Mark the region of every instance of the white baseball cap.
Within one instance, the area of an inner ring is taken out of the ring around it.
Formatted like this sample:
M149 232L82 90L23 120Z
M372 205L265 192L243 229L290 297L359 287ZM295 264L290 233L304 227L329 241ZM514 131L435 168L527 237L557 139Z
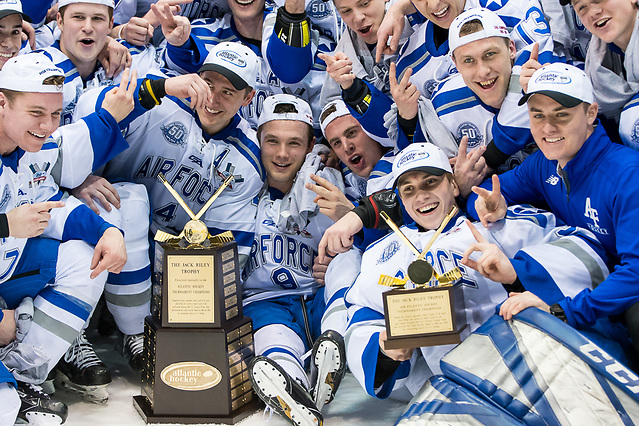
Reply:
M33 22L27 15L23 13L22 8L21 1L17 0L0 0L0 19L13 14L20 14L24 20L29 22Z
M85 3L98 4L105 5L109 7L114 8L115 7L114 0L58 0L58 7L61 8L70 4L79 3Z
M583 102L590 104L594 103L594 97L592 83L585 73L577 67L561 63L554 63L545 66L535 71L529 81L526 94L519 100L519 105L523 105L534 94L543 94L551 98L567 108L571 108L576 106Z
M46 79L53 76L60 76L64 77L65 73L52 62L48 57L41 53L30 53L12 58L7 61L0 72L0 88L21 92L48 93L62 93L63 85L57 85L43 84Z
M334 120L342 116L349 115L351 114L349 110L343 100L337 99L326 104L322 110L320 114L320 127L323 135L325 136L325 130L328 125Z
M260 63L256 54L248 47L236 42L224 42L218 44L210 51L198 73L206 71L214 71L219 73L226 77L238 91L248 87L254 87L256 83Z
M440 148L433 144L429 143L415 143L408 146L398 153L394 160L392 168L393 178L393 188L396 188L400 177L407 172L416 170L425 172L433 175L440 176L446 173L453 173L447 156Z
M278 94L267 97L263 102L262 111L258 119L258 128L268 122L276 120L285 120L300 121L313 127L313 118L311 108L307 102L290 94ZM284 105L289 105L289 107L284 107Z
M463 12L454 19L451 24L449 30L449 50L452 54L456 48L475 41L491 37L501 37L511 39L508 30L505 24L499 16L491 10L484 8L473 8ZM479 20L484 29L474 33L461 36L459 34L463 25L474 20Z

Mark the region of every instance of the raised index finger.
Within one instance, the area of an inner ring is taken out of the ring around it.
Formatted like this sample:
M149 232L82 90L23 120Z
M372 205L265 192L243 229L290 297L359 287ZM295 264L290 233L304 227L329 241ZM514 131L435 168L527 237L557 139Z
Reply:
M474 226L467 218L466 223L471 231L477 242L482 243L487 241L483 236Z
M389 80L391 89L393 89L398 85L396 77L396 64L395 62L391 62L390 66L389 75Z
M463 136L460 142L459 147L456 165L462 163L466 160L467 156L468 137L467 136Z
M538 61L539 47L539 43L534 43L534 44L531 51L530 58L531 59L537 61Z

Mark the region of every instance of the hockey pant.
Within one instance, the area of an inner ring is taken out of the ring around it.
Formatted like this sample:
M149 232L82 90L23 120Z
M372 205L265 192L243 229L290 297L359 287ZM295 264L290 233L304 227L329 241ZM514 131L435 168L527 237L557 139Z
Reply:
M7 303L9 309L24 308L21 302L28 297L33 298L32 321L26 318L18 324L19 329L18 338L0 350L0 359L17 380L29 383L40 384L45 380L48 374L78 335L90 317L103 291L108 272L104 272L94 279L90 279L90 264L94 251L93 247L81 241L75 240L62 243L51 239L38 237L29 239L11 278L0 285L0 295ZM28 317L30 313L26 310L20 314Z
M551 315L534 308L527 308L508 322L496 314L441 360L442 376L433 377L414 398L398 420L398 425L414 425L440 421L471 424L584 425L636 424L639 420L639 377L592 340ZM615 347L606 341L609 348Z
M119 227L123 230L127 254L127 262L119 274L109 274L104 293L108 309L112 314L119 330L126 335L133 335L143 333L144 329L144 318L150 314L151 284L151 271L149 257L149 251L148 232L150 219L150 205L146 189L143 185L130 183L113 183L121 199L121 209L112 208L111 212L107 212L97 203L100 210L100 214L106 221Z
M361 252L357 249L351 249L350 251L338 255L332 260L328 266L325 277L325 293L326 307L321 322L321 331L333 330L344 336L347 325L347 310L344 299L344 295L353 283L360 271L361 263Z
M309 390L309 380L305 370L305 353L311 349L313 342L321 333L321 319L325 308L324 287L321 287L314 296L307 296L293 295L255 301L244 306L244 314L252 318L254 333L255 354L267 356L276 362L293 378L301 382Z

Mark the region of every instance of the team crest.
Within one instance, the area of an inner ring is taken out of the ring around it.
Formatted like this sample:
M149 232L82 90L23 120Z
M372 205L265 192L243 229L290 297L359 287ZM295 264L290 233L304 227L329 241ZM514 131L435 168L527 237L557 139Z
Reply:
M639 120L636 120L632 128L631 137L632 147L636 149L639 145Z
M0 200L0 211L5 211L5 207L6 208L11 197L8 185L5 185L4 190L3 188L2 196Z
M160 127L160 129L165 140L170 144L178 146L182 146L185 145L188 133L186 126L182 122L176 121Z
M463 122L458 126L456 138L460 142L464 135L468 137L468 149L473 149L479 147L483 141L483 137L478 126L471 122Z
M50 168L50 163L45 161L41 168L38 164L33 164L29 165L29 169L30 169L33 176L32 183L33 186L37 186L46 180L47 176L48 169Z
M311 20L316 20L325 18L331 15L331 10L328 5L326 1L322 0L312 0L305 9Z
M432 95L436 88L438 84L438 81L434 79L428 79L423 85L423 92L424 96L428 99L432 99Z
M382 252L380 257L377 262L377 264L379 264L387 262L394 254L398 252L401 246L400 246L399 242L395 241L392 241Z

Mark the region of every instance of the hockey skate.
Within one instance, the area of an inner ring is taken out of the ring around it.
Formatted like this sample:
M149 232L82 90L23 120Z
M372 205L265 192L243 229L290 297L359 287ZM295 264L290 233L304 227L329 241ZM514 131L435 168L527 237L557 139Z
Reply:
M105 403L108 399L108 392L106 386L112 381L110 373L106 366L97 356L91 344L86 338L83 331L74 341L56 367L57 373L54 383L56 387L80 394L81 398L86 401L96 403Z
M15 424L25 424L43 426L48 426L59 425L65 422L68 414L68 407L63 402L54 401L38 386L22 382L18 382L17 391L21 401L21 407Z
M316 407L309 394L303 387L293 379L275 362L265 356L255 356L249 366L249 376L253 389L261 400L269 407L286 418L293 424L299 426L321 426L324 418Z
M122 335L122 345L121 352L123 356L128 362L131 368L138 373L141 373L144 360L143 354L144 346L144 334L138 334L136 335Z
M344 341L340 334L332 330L327 330L316 340L313 346L311 358L311 376L313 385L311 389L311 395L313 398L316 406L320 411L326 403L327 404L331 402L346 372L346 361Z

